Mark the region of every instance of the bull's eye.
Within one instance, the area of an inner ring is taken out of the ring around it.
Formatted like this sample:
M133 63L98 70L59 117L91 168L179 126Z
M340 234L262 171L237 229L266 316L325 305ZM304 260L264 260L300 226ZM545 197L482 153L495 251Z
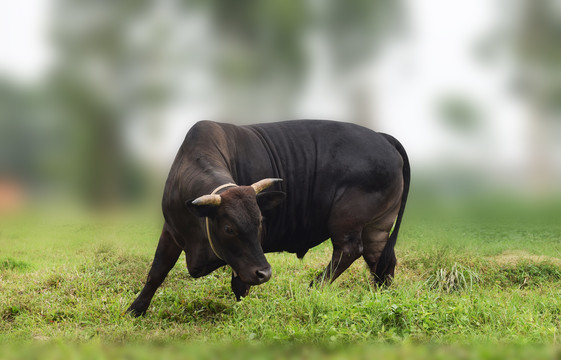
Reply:
M229 235L234 235L234 231L233 228L228 225L225 225L224 230L225 233Z

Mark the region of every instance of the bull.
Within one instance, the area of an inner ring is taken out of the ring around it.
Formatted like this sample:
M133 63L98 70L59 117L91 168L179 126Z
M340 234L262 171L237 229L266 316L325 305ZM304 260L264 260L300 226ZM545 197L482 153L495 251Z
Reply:
M396 258L394 250L409 190L410 168L407 155L402 145L393 137L354 124L321 120L296 120L290 121L243 126L207 121L198 122L189 131L175 158L165 185L162 206L165 221L145 286L127 311L136 316L145 314L155 292L184 251L189 274L196 279L228 264L233 270L231 285L237 299L247 295L251 285L263 284L271 278L272 271L264 253L289 251L302 259L307 251L330 238L333 246L332 260L315 280L332 282L362 255L376 285L389 284L394 276Z

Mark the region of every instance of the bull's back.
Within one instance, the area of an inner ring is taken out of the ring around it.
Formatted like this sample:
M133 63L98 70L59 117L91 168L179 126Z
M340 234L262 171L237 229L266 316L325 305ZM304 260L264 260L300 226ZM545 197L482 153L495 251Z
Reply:
M383 135L355 124L321 120L295 120L276 123L253 125L252 128L261 133L267 143L268 147L272 149L272 157L282 173L295 183L310 186L319 186L325 191L327 187L352 186L361 186L372 191L383 190L393 178L401 173L402 160L399 154Z

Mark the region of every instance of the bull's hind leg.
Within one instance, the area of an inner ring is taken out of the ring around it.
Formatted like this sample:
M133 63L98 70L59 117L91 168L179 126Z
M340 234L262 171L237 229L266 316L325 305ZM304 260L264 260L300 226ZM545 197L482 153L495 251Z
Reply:
M317 284L331 283L339 277L362 253L362 245L360 237L360 231L356 230L347 234L332 236L333 251L332 258L330 262L325 269L315 280ZM310 285L311 286L315 284L313 280Z
M328 225L333 247L333 253L331 261L324 271L316 278L315 283L333 282L338 277L357 259L363 254L363 243L361 238L363 226L371 219L376 208L377 194L369 194L359 190L350 188L345 191L345 192L333 206Z
M147 278L146 284L140 294L127 310L130 313L135 316L144 315L156 290L162 283L169 272L173 267L177 261L181 252L181 248L176 244L171 235L164 225L156 251L152 265Z
M394 249L395 241L390 241L390 232L397 215L399 208L395 208L385 214L380 218L366 225L362 232L363 248L363 257L368 265L374 281L375 285L390 285L393 278L396 264L396 259Z

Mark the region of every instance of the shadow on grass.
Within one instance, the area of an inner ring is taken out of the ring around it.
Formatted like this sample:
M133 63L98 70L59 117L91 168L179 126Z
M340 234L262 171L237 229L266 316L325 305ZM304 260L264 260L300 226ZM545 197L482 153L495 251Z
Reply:
M186 301L179 306L172 306L175 304L171 304L171 307L165 304L157 312L156 316L157 318L178 323L195 323L199 325L216 323L233 314L232 304L224 300L212 298L206 298L204 299L195 299L191 301Z

